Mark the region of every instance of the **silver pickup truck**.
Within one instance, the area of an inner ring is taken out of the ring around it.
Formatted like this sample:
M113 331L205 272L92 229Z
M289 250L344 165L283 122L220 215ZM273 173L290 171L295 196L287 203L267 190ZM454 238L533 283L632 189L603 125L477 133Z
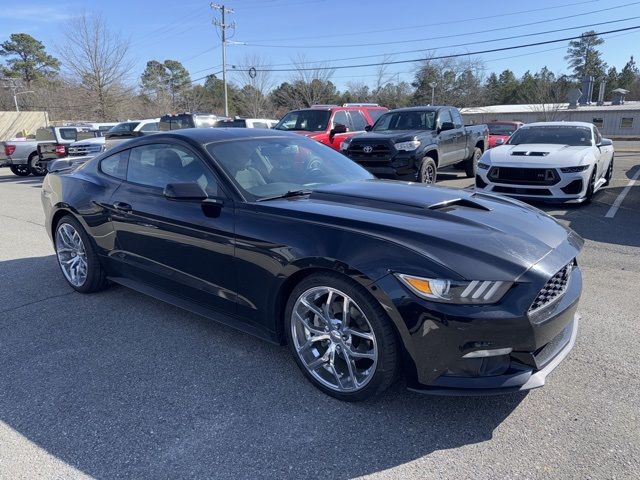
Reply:
M76 141L78 132L85 129L81 127L44 127L37 130L36 135L36 140L8 141L4 142L4 152L6 156L6 163L14 174L20 176L27 176L30 174L37 176L41 176L47 174L46 165L49 160L62 157L67 155L67 146L71 143ZM43 143L45 152L50 153L55 157L49 158L41 158L38 146L42 150Z

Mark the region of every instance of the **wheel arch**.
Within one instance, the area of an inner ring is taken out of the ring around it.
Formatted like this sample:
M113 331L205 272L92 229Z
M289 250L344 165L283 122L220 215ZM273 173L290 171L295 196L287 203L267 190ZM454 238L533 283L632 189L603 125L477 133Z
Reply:
M426 150L424 153L423 158L428 157L434 160L436 167L439 166L439 154L437 149L435 148L431 148L433 149Z

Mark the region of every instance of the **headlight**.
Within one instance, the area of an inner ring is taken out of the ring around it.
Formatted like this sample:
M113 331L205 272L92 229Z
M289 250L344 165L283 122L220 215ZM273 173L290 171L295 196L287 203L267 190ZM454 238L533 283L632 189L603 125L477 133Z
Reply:
M397 143L394 145L397 150L402 151L411 151L415 150L420 146L420 142L417 140L413 140L411 141L401 142Z
M432 279L401 274L395 274L398 279L414 293L421 297L432 301L459 304L489 304L498 302L513 284L513 282L495 281L478 281L462 282L443 279Z
M351 142L352 138L348 138L341 142L340 146L340 150L347 150Z
M490 166L489 165L485 163L479 162L477 165L478 168L485 170L489 169Z
M570 167L560 168L561 172L566 173L575 173L584 171L588 169L590 165L583 165L585 166L580 166Z

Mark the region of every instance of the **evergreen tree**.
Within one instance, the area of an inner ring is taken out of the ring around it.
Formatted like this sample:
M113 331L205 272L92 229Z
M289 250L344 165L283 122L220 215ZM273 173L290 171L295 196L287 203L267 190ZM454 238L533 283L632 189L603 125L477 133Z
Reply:
M600 79L604 78L607 67L606 63L602 59L602 54L596 47L603 44L604 40L596 35L596 31L589 31L582 34L580 38L570 42L565 59L569 62L568 66L573 72L573 77L579 81L586 75L591 75L596 79Z
M7 76L21 79L26 85L28 89L33 81L44 78L53 76L58 72L60 65L59 60L46 53L44 45L39 41L27 34L23 33L15 33L10 35L10 39L0 44L0 56L10 57L6 60L7 68L0 68L0 72Z

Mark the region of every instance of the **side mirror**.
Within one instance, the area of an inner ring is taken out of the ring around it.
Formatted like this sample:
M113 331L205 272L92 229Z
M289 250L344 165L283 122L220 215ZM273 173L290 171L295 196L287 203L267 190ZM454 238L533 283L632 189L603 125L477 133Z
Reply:
M347 128L346 125L342 124L335 124L333 129L331 129L329 133L330 139L334 139L332 138L337 134L342 134L347 132Z
M440 127L439 130L440 132L444 131L453 130L455 127L453 123L451 122L443 122Z
M371 125L366 125L365 127L365 131L368 132L370 132L372 130L373 126Z
M208 195L202 186L196 182L191 182L187 183L171 183L166 186L163 193L165 197L171 200L197 200L202 201L208 198Z
M612 140L603 138L597 145L599 147L608 146L612 146L613 144Z

